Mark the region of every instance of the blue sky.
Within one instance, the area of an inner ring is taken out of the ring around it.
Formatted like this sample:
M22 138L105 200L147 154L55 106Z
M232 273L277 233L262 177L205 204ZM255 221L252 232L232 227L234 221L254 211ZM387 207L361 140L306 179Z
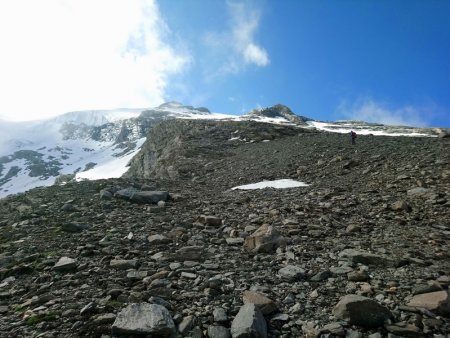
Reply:
M98 0L94 1L50 0L35 3L31 0L0 3L0 42L5 50L0 57L0 70L4 75L0 81L0 117L19 120L39 118L74 110L125 107L152 107L170 99L197 106L205 106L215 112L241 114L254 108L284 103L298 114L322 120L355 119L392 124L450 127L450 1L440 0L351 0L282 0L250 0L246 1L216 0Z

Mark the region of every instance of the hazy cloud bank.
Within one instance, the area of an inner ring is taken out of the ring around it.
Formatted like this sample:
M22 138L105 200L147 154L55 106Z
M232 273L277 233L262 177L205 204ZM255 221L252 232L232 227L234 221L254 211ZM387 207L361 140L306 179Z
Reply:
M42 118L72 110L154 106L163 102L170 76L184 70L191 60L189 55L178 50L168 43L170 32L162 18L155 0L102 0L90 1L68 0L16 0L0 2L0 42L2 49L0 65L0 117L16 120L25 120Z
M431 112L432 108L425 107L405 106L396 108L373 100L372 98L364 98L351 103L343 101L338 108L338 114L346 119L367 121L365 122L380 123L390 125L400 125L422 127L426 127L430 124L424 119L424 113Z

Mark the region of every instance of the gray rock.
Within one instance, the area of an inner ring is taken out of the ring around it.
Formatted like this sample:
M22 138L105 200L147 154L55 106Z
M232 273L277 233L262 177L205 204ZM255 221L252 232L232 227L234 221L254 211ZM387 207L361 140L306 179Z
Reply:
M334 322L335 323L330 323L325 325L321 330L321 332L322 334L327 333L338 336L343 336L345 335L345 331L343 327L340 323Z
M244 304L251 303L255 304L261 311L264 315L267 315L275 312L279 309L278 308L275 302L269 298L262 294L257 292L245 290L243 294L243 300Z
M268 224L264 224L259 228L249 237L245 238L244 245L244 249L248 251L254 251L262 253L270 253L277 249L277 248L286 244L285 238L272 226L266 225Z
M194 316L190 315L183 318L183 319L178 325L178 332L181 332L179 333L184 334L191 330L195 324L195 320Z
M137 191L133 189L123 189L116 192L114 196L123 199L138 203L149 204L156 204L160 201L166 201L170 199L169 193L165 191Z
M369 274L365 271L352 271L347 274L348 281L361 282L370 280L370 278Z
M176 252L173 258L176 260L183 261L189 260L196 261L202 261L205 259L204 252L204 248L201 246L185 246L176 251Z
M216 322L224 322L228 321L228 317L226 313L225 309L221 308L215 308L213 311L213 315L215 323Z
M77 222L72 222L70 223L66 223L62 225L61 226L61 230L65 232L74 233L78 233L90 228L90 225L86 224L76 223Z
M208 337L213 338L229 338L231 337L230 333L230 329L226 328L222 326L214 325L210 325L208 328Z
M332 275L331 271L327 270L326 271L322 271L317 273L317 274L310 278L312 279L309 280L317 282L326 280L332 276Z
M229 245L242 245L244 242L244 238L239 237L233 238L234 237L230 237L226 238L226 243Z
M387 258L383 256L371 253L356 250L352 249L345 249L339 253L339 257L347 258L353 263L358 263L366 265L370 265L383 266L387 265L389 262Z
M330 268L330 272L334 275L342 275L347 274L353 271L353 268L352 268L348 266L344 266L334 267L334 266Z
M424 336L422 331L416 326L412 324L404 323L394 323L396 324L389 325L385 325L386 330L390 333L400 337L422 337Z
M407 305L412 307L423 308L437 313L444 316L450 317L450 294L448 290L438 291L434 292L415 295L410 301Z
M305 270L297 266L291 265L287 265L279 270L278 273L283 280L290 282L294 282L303 278L304 278L305 274Z
M422 196L427 195L433 192L432 191L432 190L426 188L420 187L415 187L417 188L413 188L407 191L407 195L410 196Z
M158 245L161 244L166 244L171 242L171 240L165 236L164 235L156 234L148 237L147 239L150 244Z
M201 223L207 225L205 226L220 227L222 224L222 219L218 217L214 216L209 216L201 215L198 220Z
M137 266L138 261L135 259L128 260L118 259L114 259L110 261L110 267L121 270L125 270L130 269L138 267Z
M234 338L267 338L267 325L262 313L255 304L248 303L242 306L233 321L231 325L231 336Z
M113 325L112 326L112 332L117 335L124 334L141 334L151 335L157 337L173 337L176 333L175 325L169 312L165 307L156 304L140 303L134 303L121 310L117 316Z
M346 295L336 305L333 310L333 314L338 318L346 321L350 324L369 328L382 326L386 320L390 319L392 316L391 312L386 308L370 298L356 295Z
M113 196L113 195L109 190L103 189L102 189L99 194L100 198L106 200L111 200Z
M68 257L61 257L58 262L57 262L53 268L55 271L66 272L76 270L77 265L76 260Z

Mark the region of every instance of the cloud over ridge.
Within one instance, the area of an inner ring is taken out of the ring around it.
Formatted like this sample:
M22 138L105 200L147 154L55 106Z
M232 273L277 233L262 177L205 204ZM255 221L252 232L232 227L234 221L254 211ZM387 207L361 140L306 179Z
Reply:
M376 123L380 123L388 125L398 125L422 127L427 127L428 124L423 117L424 110L432 114L433 107L418 107L410 105L399 107L390 107L389 104L377 102L373 99L369 97L364 98L361 98L352 103L344 101L338 106L338 113L348 119Z

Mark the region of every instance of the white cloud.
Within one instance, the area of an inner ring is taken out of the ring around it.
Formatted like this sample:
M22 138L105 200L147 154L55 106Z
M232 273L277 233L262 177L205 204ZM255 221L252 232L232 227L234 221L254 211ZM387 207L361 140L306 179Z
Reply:
M246 62L249 63L253 63L259 66L266 66L269 62L267 54L265 50L251 43L245 48L244 53L244 57Z
M217 76L231 73L235 74L240 72L250 65L262 67L267 66L270 62L267 51L255 41L255 36L259 28L260 18L261 15L259 10L250 6L248 3L241 3L227 2L230 16L227 30L219 33L215 32L210 32L206 34L205 41L210 53L209 57L213 60L209 63L211 67L207 71L209 77L213 78Z
M362 98L351 104L345 101L341 103L338 109L339 114L348 119L367 121L365 122L380 123L390 125L399 125L423 127L428 125L424 117L431 112L430 108L424 107L405 106L396 108L389 107L388 105L377 102L370 98Z
M165 93L170 76L182 72L190 62L190 57L185 53L179 52L166 42L170 33L160 14L155 0L48 0L44 1L24 0L0 1L0 46L2 50L0 60L0 117L16 120L36 119L75 110L126 107L147 107L162 103L165 99Z

